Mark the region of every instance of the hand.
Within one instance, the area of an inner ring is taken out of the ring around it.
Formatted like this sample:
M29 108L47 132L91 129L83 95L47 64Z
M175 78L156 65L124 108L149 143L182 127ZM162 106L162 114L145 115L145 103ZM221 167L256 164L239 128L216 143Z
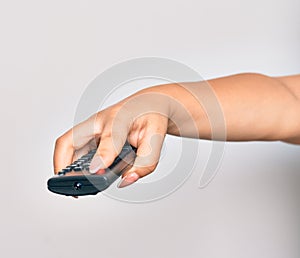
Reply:
M157 166L164 138L168 130L170 113L170 105L169 96L158 90L161 87L153 87L141 91L125 99L120 102L97 113L68 131L63 135L57 139L54 154L54 169L56 173L90 150L97 147L97 151L90 165L90 172L100 174L104 173L104 169L111 165L120 152L126 140L133 146L137 148L137 156L131 169L124 174L119 187L123 187L129 185L152 172Z

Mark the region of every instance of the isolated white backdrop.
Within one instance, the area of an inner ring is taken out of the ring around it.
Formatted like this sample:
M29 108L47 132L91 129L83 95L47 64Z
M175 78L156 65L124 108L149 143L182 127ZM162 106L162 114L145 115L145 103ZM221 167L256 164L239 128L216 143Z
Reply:
M170 58L186 64L197 70L205 79L240 72L257 72L275 75L299 73L300 65L300 2L296 0L212 1L139 1L135 0L121 1L13 1L0 1L0 16L1 158L2 162L0 196L1 204L0 239L1 257L52 257L75 258L85 256L114 258L141 257L150 258L204 257L208 258L225 257L269 257L276 258L299 257L300 178L299 173L300 147L279 143L228 143L221 168L216 178L207 188L200 191L197 187L199 176L196 169L186 184L172 195L160 201L146 204L129 204L116 201L102 195L76 200L53 195L46 190L46 181L52 174L52 156L54 139L72 126L77 103L89 82L97 75L114 64L134 57L155 56ZM210 142L202 141L201 146L204 154L210 147Z

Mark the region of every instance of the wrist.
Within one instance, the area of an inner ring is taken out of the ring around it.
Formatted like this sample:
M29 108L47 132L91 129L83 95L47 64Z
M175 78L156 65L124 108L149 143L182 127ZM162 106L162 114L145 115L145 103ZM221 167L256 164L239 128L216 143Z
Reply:
M173 83L155 86L148 89L149 90L166 96L166 101L168 108L168 116L169 120L168 129L168 133L174 135L180 136L187 137L199 138L200 136L204 138L211 138L211 133L210 124L207 117L205 110L202 106L197 90L199 87L199 83L190 83L185 82L181 83ZM200 129L201 124L201 135L199 135Z

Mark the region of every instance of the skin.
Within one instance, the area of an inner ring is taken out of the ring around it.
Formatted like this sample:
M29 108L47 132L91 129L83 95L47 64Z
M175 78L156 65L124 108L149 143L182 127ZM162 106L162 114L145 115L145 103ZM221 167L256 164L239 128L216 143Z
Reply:
M152 172L157 166L163 141L166 134L192 138L235 141L282 141L300 145L300 75L277 77L271 77L259 74L244 73L210 80L206 82L195 82L159 85L144 89L97 113L68 131L56 140L54 155L54 172L56 173L92 148L98 147L90 167L91 172L100 174L111 164L122 148L126 140L132 145L137 147L137 157L132 168L124 174L119 187L124 187L129 185ZM220 108L222 116L215 116L215 111Z

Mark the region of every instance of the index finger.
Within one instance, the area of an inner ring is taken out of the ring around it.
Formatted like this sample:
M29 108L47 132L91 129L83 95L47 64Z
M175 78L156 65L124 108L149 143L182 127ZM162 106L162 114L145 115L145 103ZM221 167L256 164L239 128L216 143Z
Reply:
M73 156L76 150L81 148L88 143L93 139L95 135L94 124L95 120L95 116L92 117L79 124L75 126L57 139L55 143L55 146L53 158L54 173L56 174L62 169L72 163Z

